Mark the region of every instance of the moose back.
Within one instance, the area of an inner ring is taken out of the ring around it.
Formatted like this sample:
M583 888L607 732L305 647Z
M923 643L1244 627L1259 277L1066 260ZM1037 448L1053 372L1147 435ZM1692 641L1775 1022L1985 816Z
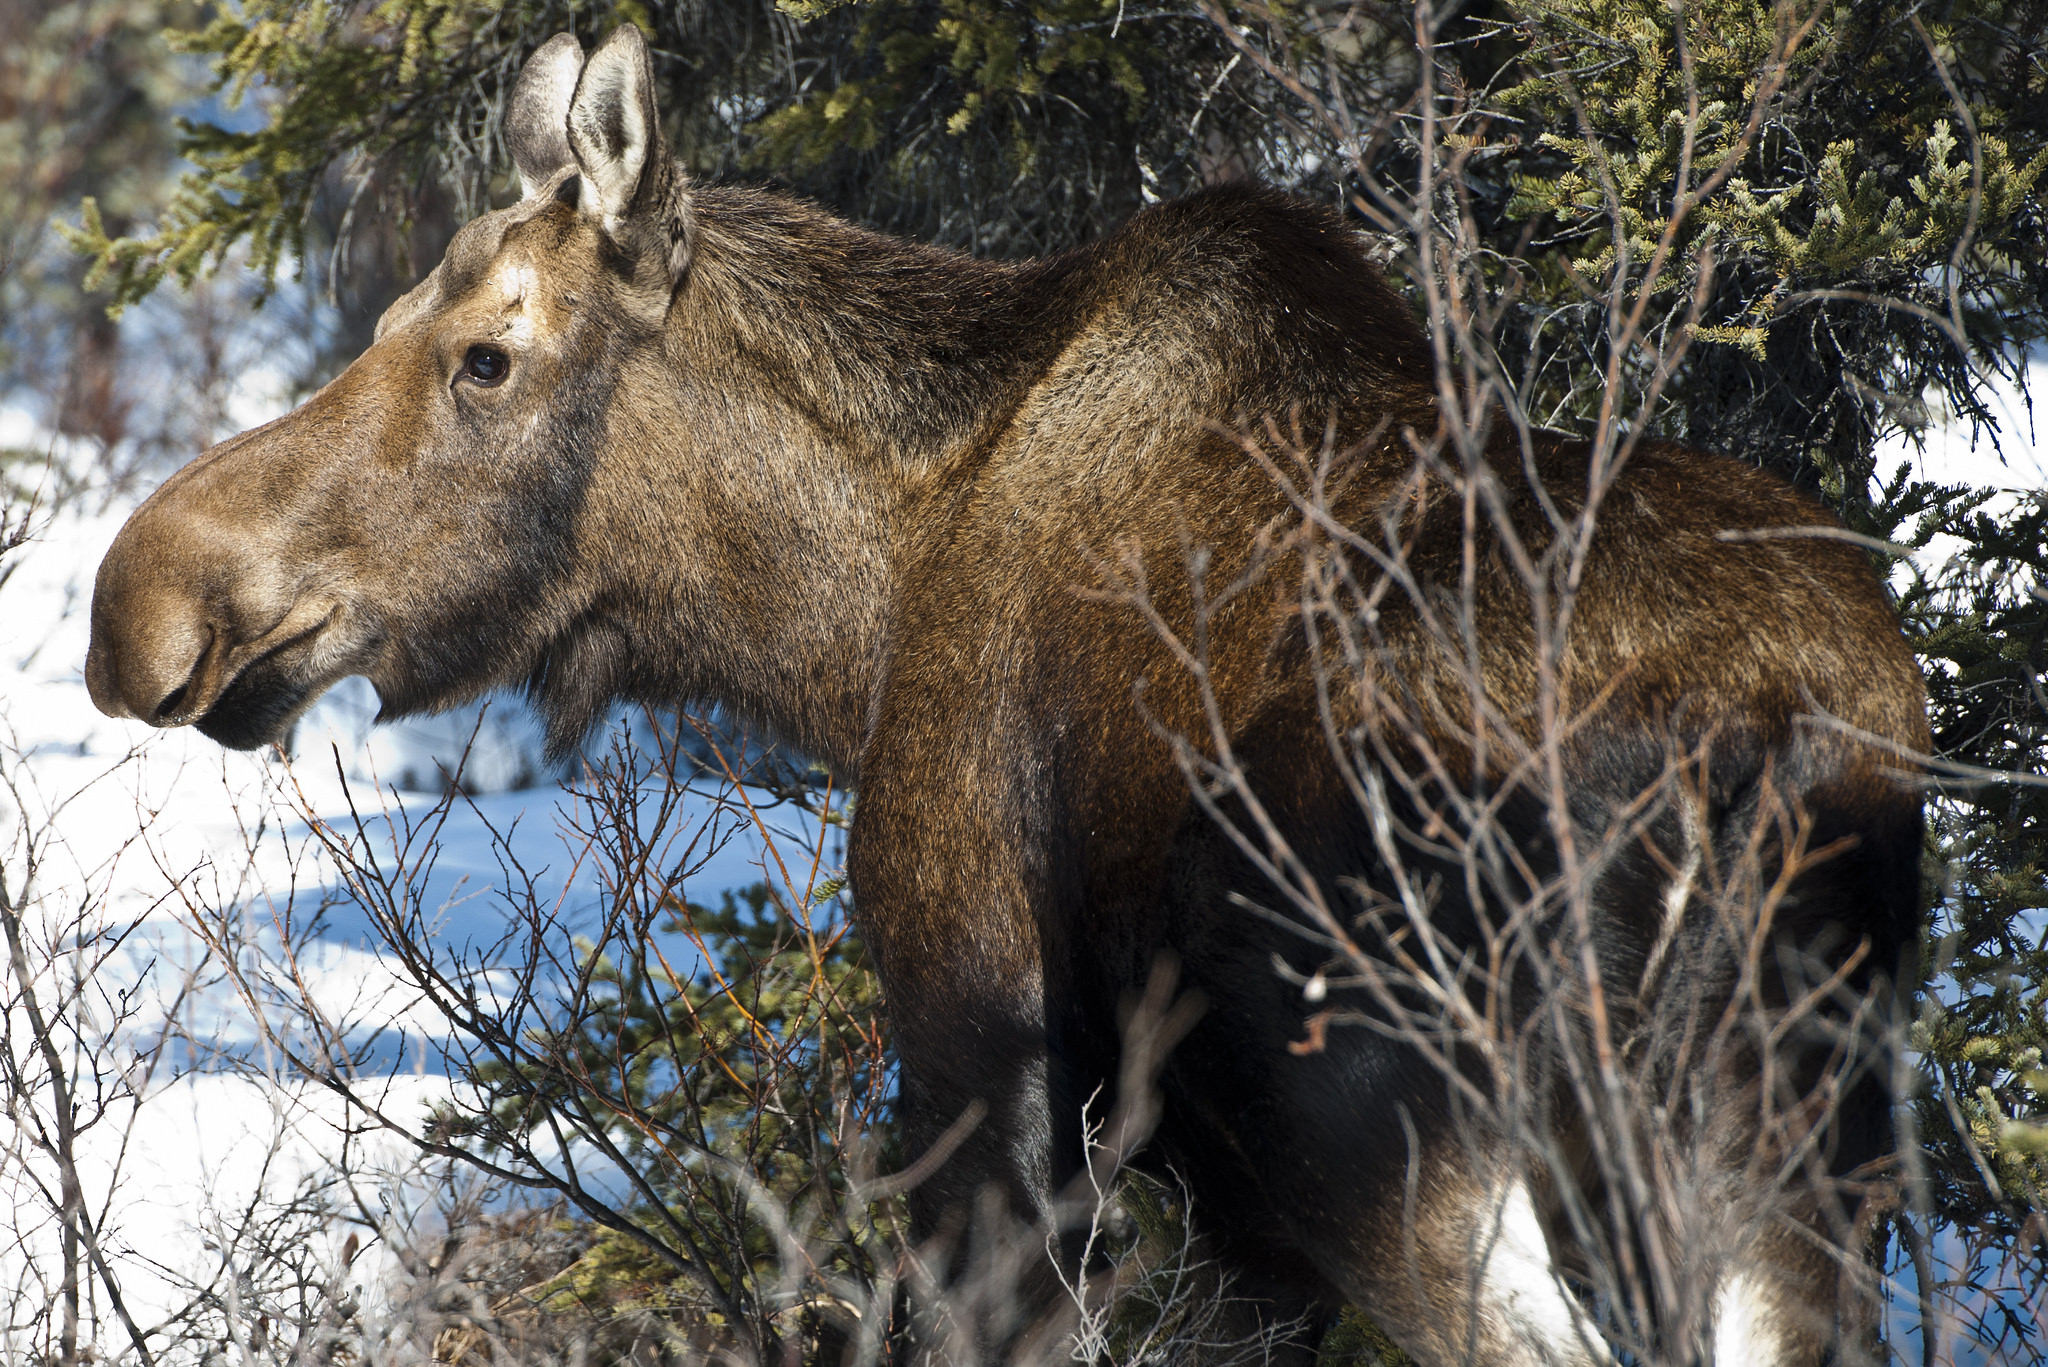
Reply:
M1266 1325L1360 1305L1421 1362L1596 1362L1606 1352L1563 1271L1580 1264L1565 1209L1618 1199L1599 1164L1530 1166L1527 1153L1582 1153L1595 1126L1568 1068L1595 978L1617 1057L1641 1079L1715 1082L1728 1103L1677 1125L1735 1189L1761 1169L1794 1174L1715 1256L1712 1343L1720 1361L1819 1363L1840 1330L1844 1195L1830 1184L1888 1146L1882 1067L1852 1076L1797 1134L1778 1124L1836 1076L1854 1003L1881 997L1914 923L1921 803L1890 771L1927 744L1921 683L1876 577L1815 504L1747 466L1645 442L1601 488L1586 444L1496 422L1488 476L1446 444L1429 342L1335 215L1260 188L1219 188L1148 210L1097 244L1029 264L990 263L872 234L773 193L690 185L664 146L645 45L629 25L588 57L567 34L541 48L517 81L506 124L525 198L463 227L438 267L382 317L373 346L299 410L205 452L136 510L98 572L86 679L101 709L251 748L277 739L337 679L367 675L392 717L523 684L566 749L616 701L713 702L769 728L859 786L849 868L857 918L885 980L911 1155L973 1110L983 1116L913 1197L926 1231L993 1186L1024 1219L1046 1218L1083 1163L1084 1111L1113 1097L1123 1006L1168 962L1204 1010L1158 1077L1165 1110L1151 1153L1188 1182L1191 1220ZM1520 958L1455 990L1496 1001L1553 1148L1485 1125L1486 1051L1409 1029L1429 1004L1429 977L1373 978L1424 939L1476 963L1513 923ZM1710 1062L1652 1008L1683 993L1807 1005L1830 1030L1785 1030ZM1725 935L1738 868L1762 869L1767 915ZM1570 582L1569 621L1542 586Z

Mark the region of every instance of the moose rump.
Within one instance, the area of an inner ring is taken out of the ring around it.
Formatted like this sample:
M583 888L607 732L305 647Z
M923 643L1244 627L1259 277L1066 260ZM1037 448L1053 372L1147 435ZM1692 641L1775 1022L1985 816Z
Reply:
M1359 1304L1421 1362L1594 1362L1608 1353L1570 1278L1602 1216L1636 1209L1595 1159L1615 1079L1723 1100L1680 1119L1702 1184L1772 1206L1715 1244L1711 1315L1659 1328L1750 1362L1819 1363L1849 1313L1844 1196L1829 1183L1884 1150L1886 1096L1859 1021L1900 961L1917 895L1919 799L1886 768L1926 745L1920 681L1874 574L1815 504L1749 467L1651 442L1613 463L1568 438L1496 424L1490 447L1459 449L1421 329L1334 214L1258 187L1223 187L1146 211L1103 241L1042 262L989 263L869 233L776 194L692 184L664 146L645 44L629 25L588 56L565 34L533 55L506 118L524 197L463 227L438 267L386 313L366 353L296 412L208 451L139 507L100 567L86 676L102 709L248 746L274 741L326 686L363 673L393 716L523 684L566 749L616 700L716 703L765 725L859 786L848 867L861 929L878 956L900 1059L907 1152L953 1146L913 1199L920 1229L940 1230L994 1189L1021 1218L1050 1220L1082 1164L1085 1115L1115 1094L1123 1007L1169 961L1202 1013L1158 1079L1166 1102L1152 1160L1187 1179L1193 1218L1248 1318L1301 1348L1336 1306ZM1689 1022L1702 1004L1773 1023L1713 1051ZM1533 1101L1503 1124L1502 1088ZM1022 1293L1052 1306L1051 1273Z

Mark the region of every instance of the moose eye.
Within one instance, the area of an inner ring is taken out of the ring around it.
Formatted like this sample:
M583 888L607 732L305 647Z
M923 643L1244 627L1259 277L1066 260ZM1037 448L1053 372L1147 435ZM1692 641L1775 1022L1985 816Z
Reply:
M472 346L466 354L459 378L467 379L478 385L486 387L494 386L504 379L509 369L509 360L504 352L494 347Z

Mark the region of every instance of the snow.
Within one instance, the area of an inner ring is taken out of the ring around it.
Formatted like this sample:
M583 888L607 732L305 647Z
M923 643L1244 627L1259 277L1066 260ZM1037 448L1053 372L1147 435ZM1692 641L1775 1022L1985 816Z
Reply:
M1916 448L1911 438L1899 432L1875 451L1878 476L1886 479L1903 462L1910 463L1917 478L1934 482L2000 490L2002 494L1985 507L1992 514L2010 511L2018 495L2048 488L2048 458L2042 448L2037 420L2017 386L2002 381L1991 386L1988 406L1997 423L1997 432L1980 434L1951 414L1938 412ZM1962 548L1959 540L1940 533L1912 561L1927 574L1939 569ZM2036 350L2029 359L2027 390L2048 397L2048 350Z
M1951 414L1940 414L1924 436L1922 451L1914 452L1909 439L1901 434L1879 448L1877 455L1879 471L1890 471L1900 459L1912 459L1921 478L2017 491L2037 490L2048 486L2048 461L2041 448L2037 414L2032 413L2017 387L2006 383L1992 385L1988 405L1999 426L1997 434L1974 434L1968 423L1958 423ZM2048 350L2039 350L2029 358L2028 387L2032 393L2048 397Z
M403 1116L415 1116L453 1085L439 1072L445 1023L418 1003L363 911L349 903L312 820L350 830L355 810L387 856L434 806L473 733L477 738L463 781L478 794L452 803L421 898L443 948L490 946L507 927L507 849L515 851L541 905L559 905L563 932L596 915L601 893L575 825L579 802L539 761L539 728L518 699L500 696L450 714L373 729L374 692L360 679L337 689L300 724L293 758L227 751L190 729L163 731L104 717L92 706L82 678L93 572L133 503L66 507L46 519L0 592L0 777L0 860L15 880L32 845L40 864L32 887L8 887L33 928L59 940L82 928L135 926L91 974L103 1003L130 997L133 1013L117 1023L144 1051L168 1030L179 1036L141 1088L140 1102L85 1136L80 1163L89 1202L109 1211L110 1240L122 1249L137 1317L145 1322L174 1308L178 1278L218 1271L223 1234L260 1188L275 1202L332 1163L349 1134L337 1101L302 1084L260 1085L246 1070L283 1077L247 1004L207 963L208 936L275 948L318 911L323 919L299 958L311 994L330 1017L384 1033L376 1057L391 1066ZM712 827L727 840L683 886L692 902L763 879L764 837L708 789L686 799L680 828ZM19 1225L37 1202L24 1184L52 1174L31 1161L0 1180L0 1201L13 1200ZM0 1287L34 1295L20 1249L0 1251ZM819 835L814 821L795 816L777 826L807 852ZM400 1170L403 1146L390 1138L376 1142L373 1166ZM0 437L20 426L19 414L0 414ZM56 1235L46 1219L40 1233L46 1255Z

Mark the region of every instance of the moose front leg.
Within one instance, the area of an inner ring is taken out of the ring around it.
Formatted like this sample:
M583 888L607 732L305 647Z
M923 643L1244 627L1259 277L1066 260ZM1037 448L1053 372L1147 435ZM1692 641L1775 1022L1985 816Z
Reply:
M863 930L878 952L902 1074L899 1101L904 1128L905 1160L921 1173L910 1195L918 1235L925 1237L947 1228L992 1193L1000 1193L1010 1217L1034 1226L1051 1220L1059 1175L1054 1172L1053 1104L1041 981L1036 966L1006 955L994 962L975 958L990 947L975 937L916 935L916 948L907 950L886 913L870 916L863 906Z
M948 1280L948 1317L971 1322L984 1350L1030 1332L1058 1300L1059 1285L1044 1236L1058 1224L1057 1195L1079 1166L1082 1116L1057 1048L1059 1002L1049 1002L1043 939L1045 889L1032 870L1044 867L1001 784L974 786L938 779L873 762L863 760L863 785L848 858L857 920L879 963L900 1067L905 1164L918 1173L909 1195L914 1233L946 1256L933 1270Z

